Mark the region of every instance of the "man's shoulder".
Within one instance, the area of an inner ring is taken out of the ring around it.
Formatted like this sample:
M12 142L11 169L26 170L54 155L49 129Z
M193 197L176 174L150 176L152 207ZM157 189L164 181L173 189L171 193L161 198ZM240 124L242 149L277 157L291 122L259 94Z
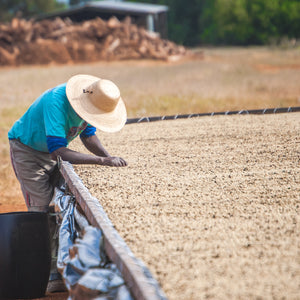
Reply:
M64 83L46 91L42 96L42 101L47 103L47 107L49 108L51 107L55 108L56 107L61 107L59 108L65 107L66 110L69 105L69 102L66 95L66 84Z
M67 98L66 93L66 82L48 90L44 93L44 97L48 97L60 99L65 99Z

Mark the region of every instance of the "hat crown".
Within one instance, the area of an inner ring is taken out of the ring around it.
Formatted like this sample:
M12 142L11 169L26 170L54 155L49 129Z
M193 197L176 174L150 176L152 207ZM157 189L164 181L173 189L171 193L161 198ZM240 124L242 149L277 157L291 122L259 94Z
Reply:
M71 76L66 85L66 95L70 104L74 110L80 117L91 125L105 132L115 132L120 130L125 125L127 118L126 108L117 86L109 80L90 75L82 74Z
M85 93L93 104L95 106L100 110L107 112L112 112L115 108L117 105L120 98L120 92L118 88L112 81L104 79L99 79L101 80L96 81L84 89L83 88L83 93Z

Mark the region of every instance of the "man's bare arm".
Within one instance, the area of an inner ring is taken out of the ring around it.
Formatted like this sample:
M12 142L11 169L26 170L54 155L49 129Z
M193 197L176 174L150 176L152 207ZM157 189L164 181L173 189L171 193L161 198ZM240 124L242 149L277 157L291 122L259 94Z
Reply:
M67 161L68 161L73 164L95 164L107 166L112 166L119 167L126 166L127 164L125 160L119 157L105 157L89 154L82 153L69 149L65 147L61 147L51 153L51 155L52 159L57 160L58 157L61 157L62 160Z
M98 156L105 157L107 157L111 156L109 154L103 146L100 141L96 135L93 135L89 137L82 137L81 140L85 147L92 153Z

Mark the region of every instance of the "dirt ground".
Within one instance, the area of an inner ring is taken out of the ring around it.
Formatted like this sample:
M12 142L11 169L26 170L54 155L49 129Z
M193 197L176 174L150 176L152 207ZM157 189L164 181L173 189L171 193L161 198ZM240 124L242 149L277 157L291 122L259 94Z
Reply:
M93 195L97 197L110 217L116 228L137 257L143 260L157 279L170 300L221 299L300 299L300 196L300 136L300 113L290 114L219 116L126 125L121 132L114 134L99 134L101 140L111 154L125 158L129 164L127 168L117 168L86 166L76 166L75 169ZM79 140L70 147L84 152Z

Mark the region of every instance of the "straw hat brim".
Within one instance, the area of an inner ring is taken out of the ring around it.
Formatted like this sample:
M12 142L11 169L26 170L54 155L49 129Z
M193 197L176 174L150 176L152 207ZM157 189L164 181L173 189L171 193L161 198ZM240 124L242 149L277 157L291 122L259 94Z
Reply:
M66 87L66 91L67 97L72 107L79 116L84 120L93 126L105 132L114 132L118 131L123 128L126 122L127 118L126 108L123 100L120 98L114 110L110 112L102 111L91 102L87 94L83 93L83 90L96 81L100 80L100 78L90 75L85 75L82 74L71 77L68 81Z

